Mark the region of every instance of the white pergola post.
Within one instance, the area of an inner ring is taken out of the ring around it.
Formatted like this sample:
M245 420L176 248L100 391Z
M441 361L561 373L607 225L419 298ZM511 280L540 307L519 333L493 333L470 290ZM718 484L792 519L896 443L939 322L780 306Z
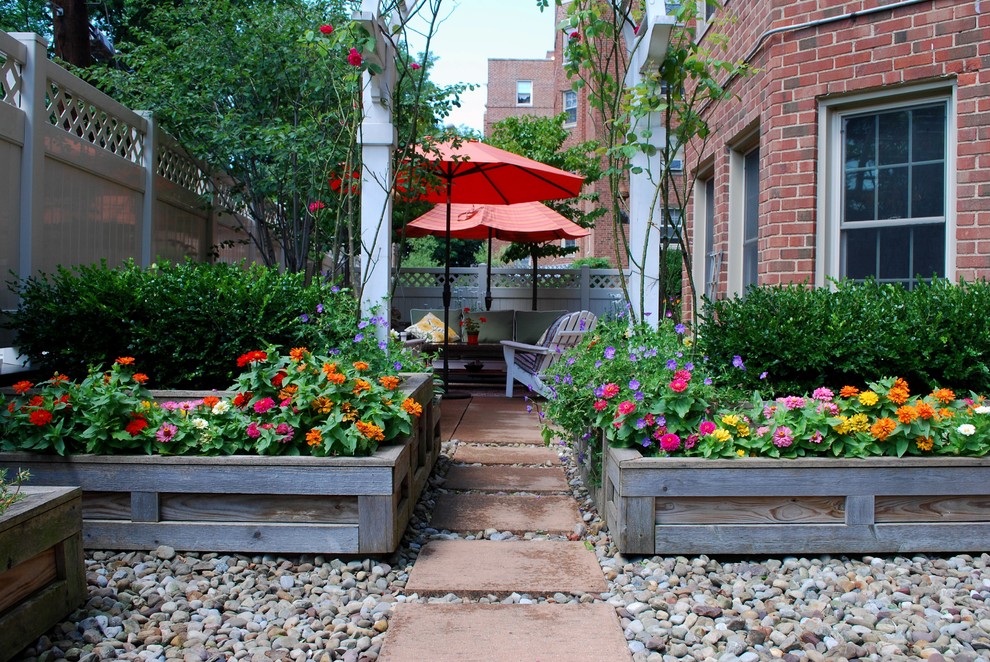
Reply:
M632 158L631 167L641 171L629 174L629 259L630 270L629 287L633 312L637 318L654 326L659 325L661 308L660 257L662 212L657 194L658 178L662 165L658 156L650 157L641 152ZM674 19L667 15L665 3L661 0L646 0L643 20L636 34L628 24L624 29L625 42L629 47L629 67L624 81L628 88L642 82L642 71L659 67L665 56ZM638 133L648 130L652 132L652 140L665 141L666 133L660 113L651 113L640 118L631 130Z
M382 36L386 27L380 14L377 0L363 0L361 10L352 17L377 38L374 52L365 56L381 67L383 73L373 76L366 70L363 75L363 116L358 139L362 149L362 158L360 278L362 315L369 316L376 307L380 307L376 314L384 318L385 324L377 327L380 336L384 336L390 327L389 282L391 271L391 235L392 213L391 187L392 177L391 165L393 151L397 143L397 132L392 122L391 95L396 76L395 51L390 41Z

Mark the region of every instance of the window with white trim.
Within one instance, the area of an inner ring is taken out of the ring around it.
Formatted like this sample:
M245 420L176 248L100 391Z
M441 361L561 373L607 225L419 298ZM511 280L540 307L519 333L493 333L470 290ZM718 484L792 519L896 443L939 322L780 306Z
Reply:
M760 150L757 146L743 156L743 193L744 197L743 216L742 269L742 288L744 292L747 287L758 285L759 248L758 244L759 236Z
M516 85L517 89L517 95L516 106L532 106L533 83L532 80L519 80Z
M703 271L704 295L713 301L716 297L720 255L715 248L715 181L714 176L710 176L702 182L702 202L704 217L704 253Z
M899 283L909 288L935 277L954 278L954 199L956 131L954 82L939 82L890 91L822 101L819 128L821 142L818 213L824 222L819 224L818 238L819 254L816 282L823 285L829 277Z
M574 126L577 122L577 114L578 106L577 93L572 90L563 91L562 100L562 108L566 116L565 121L565 126Z

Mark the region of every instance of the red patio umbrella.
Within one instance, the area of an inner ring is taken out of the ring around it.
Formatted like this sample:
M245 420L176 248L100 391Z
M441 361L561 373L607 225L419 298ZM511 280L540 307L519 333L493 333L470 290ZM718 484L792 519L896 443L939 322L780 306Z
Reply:
M582 177L477 141L452 141L434 145L429 148L417 147L417 152L425 168L439 180L440 185L429 189L422 198L429 201L445 203L445 268L443 289L444 323L449 328L449 310L451 298L450 274L451 204L456 203L507 205L515 203L572 198L578 195L584 182ZM449 383L448 340L445 332L443 379L446 390Z
M491 310L491 254L493 238L520 243L541 243L564 239L575 239L589 235L590 231L574 223L554 210L539 202L527 202L508 205L476 205L457 203L450 205L450 237L461 239L488 239L488 268L485 301L486 309ZM446 205L438 205L407 225L406 232L408 237L443 236L447 233L446 218ZM535 311L537 294L536 265L534 260L533 293L533 306Z

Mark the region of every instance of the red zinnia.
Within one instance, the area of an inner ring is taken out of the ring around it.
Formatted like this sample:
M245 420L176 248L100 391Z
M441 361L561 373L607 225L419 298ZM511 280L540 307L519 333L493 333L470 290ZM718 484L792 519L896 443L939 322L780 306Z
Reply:
M148 423L146 419L139 415L131 413L132 419L125 428L125 431L129 433L133 437L138 436L141 432L143 430L148 427Z
M16 394L21 395L30 390L33 386L32 382L24 380L13 384L12 388Z
M131 377L139 384L143 384L147 382L149 378L146 374L142 373L136 373Z
M243 407L249 403L252 397L252 393L248 392L238 393L233 400L233 405L236 407Z
M43 426L48 424L52 419L52 414L50 411L42 409L38 409L31 412L29 416L29 422L37 426Z
M267 360L267 352L255 350L246 353L240 356L237 360L238 367L245 367L248 363L263 362Z
M41 395L36 395L31 398L28 402L27 407L42 407L44 403L44 399Z

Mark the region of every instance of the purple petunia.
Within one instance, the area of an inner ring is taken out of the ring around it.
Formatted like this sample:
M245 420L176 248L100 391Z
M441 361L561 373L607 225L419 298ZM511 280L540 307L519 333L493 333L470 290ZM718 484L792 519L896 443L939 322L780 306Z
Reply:
M299 316L299 320L303 323L308 323L310 318L307 314L304 313Z
M354 343L358 343L364 340L364 335L365 334L359 333L354 336L354 340L353 341Z
M667 369L672 370L676 370L677 368L677 361L674 359L669 359L666 363L666 365Z
M324 307L322 303L316 306L316 312L321 315L324 311Z
M614 359L615 353L615 348L611 346L607 346L604 351L604 357L609 360Z
M733 367L740 369L745 370L745 366L742 359L740 355L734 355L732 361Z
M686 328L684 324L678 323L680 324L675 325L675 333L680 334L678 335L683 334L686 332Z
M630 380L628 385L630 389L635 391L635 390L639 389L641 384L638 380L634 379Z

